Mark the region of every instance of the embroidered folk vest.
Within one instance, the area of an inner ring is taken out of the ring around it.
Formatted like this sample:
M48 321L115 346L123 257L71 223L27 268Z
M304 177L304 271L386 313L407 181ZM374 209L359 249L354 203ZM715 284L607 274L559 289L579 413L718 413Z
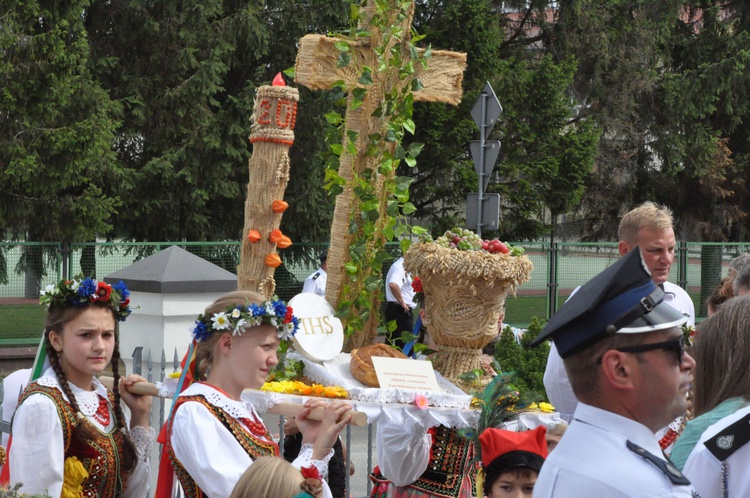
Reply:
M457 430L442 425L435 428L430 460L427 468L420 478L409 486L436 495L444 497L455 497L459 495L464 474L468 472L471 482L471 489L475 489L475 481L478 469L477 465L468 465L473 456L473 449L469 440L461 435Z
M205 494L198 486L177 458L171 444L172 427L174 416L181 404L192 401L198 402L204 405L209 411L233 436L250 457L254 460L262 456L279 456L279 448L277 444L272 442L272 438L266 427L265 436L268 442L251 434L239 421L223 410L211 404L201 394L191 396L180 396L174 406L167 430L167 447L169 458L176 476L179 480L185 494L185 498L205 498Z
M63 395L59 389L32 383L27 387L22 396L20 403L33 394L42 394L50 398L55 404L62 426L64 441L64 458L77 457L89 474L82 484L82 497L90 498L112 498L121 497L126 486L127 476L121 474L120 467L120 455L122 455L125 434L113 427L111 432L107 433L96 427L96 437L87 443L82 443L75 434L76 416L70 403L64 399ZM114 404L114 394L108 392L110 404Z
M476 486L476 479L479 463L470 463L474 455L474 451L470 440L460 435L457 430L442 425L430 429L433 441L428 466L420 478L408 485L397 490L416 489L419 493L413 496L432 496L444 498L457 498L461 496L474 496L474 490ZM371 474L370 478L374 485L370 498L383 498L387 495L389 482L380 472L376 466L377 472ZM470 484L470 489L462 489L464 478L468 474ZM395 495L399 496L400 492L396 490Z

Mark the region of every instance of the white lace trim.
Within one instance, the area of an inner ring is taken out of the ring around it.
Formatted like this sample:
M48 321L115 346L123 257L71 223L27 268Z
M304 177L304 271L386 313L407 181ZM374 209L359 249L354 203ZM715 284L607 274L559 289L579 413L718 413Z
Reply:
M153 443L156 437L155 429L151 427L135 426L130 429L130 437L135 446L140 461L148 461Z
M327 479L328 473L328 463L335 453L332 448L327 455L321 460L312 459L313 451L313 445L309 443L306 443L301 446L300 451L297 457L294 461L295 466L299 466L299 468L308 467L311 465L315 467L320 475L321 479Z
M98 426L103 427L93 417L99 407L99 398L106 400L110 410L111 419L114 416L111 404L109 402L107 390L95 377L92 382L93 390L89 391L83 389L68 381L68 385L75 398L79 408L82 413L90 419L93 419ZM60 386L58 379L54 371L50 368L44 372L43 376L35 381L40 385L55 388L59 390L66 401L70 402L67 396Z
M255 419L262 421L251 404L241 401L233 400L209 385L200 383L194 383L183 392L180 396L198 395L202 395L210 404L223 410L236 419L242 418Z

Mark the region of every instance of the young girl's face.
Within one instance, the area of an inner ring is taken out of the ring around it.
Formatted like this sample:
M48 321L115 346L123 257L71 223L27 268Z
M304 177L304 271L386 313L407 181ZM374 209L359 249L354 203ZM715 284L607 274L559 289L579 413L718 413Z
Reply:
M270 372L278 362L276 351L279 345L279 341L275 327L265 324L253 328L244 333L232 338L232 353L230 357L235 378L241 382L243 388L259 389L264 383Z
M49 335L52 346L59 354L60 364L68 380L83 389L91 390L91 381L93 376L102 372L111 361L115 345L115 319L110 309L91 306L63 326L62 331L50 331Z
M496 479L491 488L487 498L531 498L533 494L533 490L537 477L535 473L527 473L505 472Z

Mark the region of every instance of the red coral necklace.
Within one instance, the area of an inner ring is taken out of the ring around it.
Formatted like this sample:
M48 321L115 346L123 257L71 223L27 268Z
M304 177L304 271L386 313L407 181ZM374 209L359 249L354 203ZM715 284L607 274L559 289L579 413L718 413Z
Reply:
M243 417L238 419L250 430L252 434L262 437L265 437L267 433L266 427L261 421L254 417L252 419Z
M104 428L110 425L111 417L107 400L100 396L98 396L99 400L99 405L96 411L93 415L94 419L98 421Z

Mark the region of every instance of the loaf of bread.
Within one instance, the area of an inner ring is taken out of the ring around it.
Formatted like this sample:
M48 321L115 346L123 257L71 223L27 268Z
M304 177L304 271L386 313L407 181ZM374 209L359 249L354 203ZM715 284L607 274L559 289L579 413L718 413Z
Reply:
M354 378L360 382L370 387L380 387L373 364L372 356L399 358L408 358L403 353L385 344L377 343L361 348L352 350L351 355L350 370Z

